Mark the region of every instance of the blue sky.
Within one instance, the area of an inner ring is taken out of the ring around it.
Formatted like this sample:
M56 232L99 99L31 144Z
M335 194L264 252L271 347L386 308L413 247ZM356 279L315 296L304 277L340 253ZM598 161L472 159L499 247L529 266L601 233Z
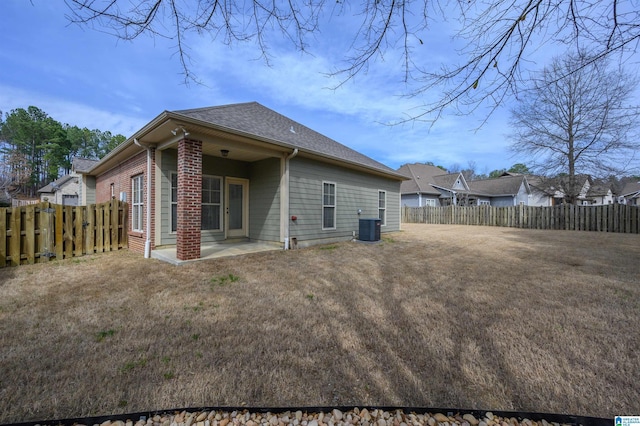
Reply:
M377 160L395 169L404 163L429 161L449 167L455 164L466 167L469 161L475 162L478 172L487 172L527 160L514 157L508 151L508 106L498 109L480 130L475 131L485 115L482 111L476 116L445 115L433 125L421 122L390 126L384 124L402 119L432 97L440 96L436 91L413 99L399 96L406 91L399 57L392 51L362 74L335 90L330 89L339 81L327 78L326 73L339 66L346 40L340 30L357 19L348 15L334 19L316 39L308 55L276 43L271 49L272 59L270 68L260 61L254 43L237 44L230 48L205 36L189 40L192 69L203 84L185 84L173 41L159 38L141 37L132 42L123 42L106 33L70 24L65 16L68 11L62 0L0 0L0 110L6 113L13 109L36 105L60 122L119 133L129 136L164 110L175 110L241 102L256 101ZM449 28L442 26L432 30L423 50L436 67L442 61L455 60L453 47L444 36Z

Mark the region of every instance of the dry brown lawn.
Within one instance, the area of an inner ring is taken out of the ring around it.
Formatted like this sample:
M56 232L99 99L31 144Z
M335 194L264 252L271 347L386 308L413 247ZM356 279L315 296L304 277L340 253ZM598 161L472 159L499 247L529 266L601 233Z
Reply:
M201 406L318 406L339 405L448 407L566 413L602 417L640 413L640 235L630 235L457 226L405 225L405 231L386 235L380 244L344 243L286 252L270 252L196 263L176 267L126 251L0 270L0 423Z

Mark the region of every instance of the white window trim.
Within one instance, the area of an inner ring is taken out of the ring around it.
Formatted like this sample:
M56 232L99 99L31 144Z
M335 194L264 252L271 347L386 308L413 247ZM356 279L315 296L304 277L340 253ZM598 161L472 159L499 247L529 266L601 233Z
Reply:
M172 191L172 184L173 176L176 176L176 180L178 175L177 171L171 171L169 175L169 234L173 235L177 234L177 213L176 216L176 231L173 231L173 222L172 207L175 203L176 207L177 212L177 198L174 203L172 199L173 192Z
M219 228L217 229L201 230L201 232L222 232L223 230L222 215L223 217L224 184L224 180L222 176L210 175L202 175L202 179L206 178L210 178L219 179L220 183L220 200L219 207L220 211L219 218ZM176 176L178 175L177 171L171 171L169 179L169 190L170 194L169 201L169 234L175 235L178 232L172 230L173 226L173 221L172 210L171 206L175 204L177 207L177 198L175 202L171 199L172 195L172 179L174 175ZM217 205L214 203L200 203L203 205ZM177 223L176 224L176 231L177 229ZM175 220L177 221L177 215Z
M321 196L321 202L322 206L321 213L321 222L322 230L334 230L338 228L336 228L337 222L337 185L335 182L327 181L322 181ZM325 184L333 185L334 191L334 205L324 205L324 197L325 195L324 190ZM333 227L324 227L325 219L325 215L324 217L326 207L333 207Z
M206 178L211 178L218 179L220 183L220 201L218 204L214 203L201 203L201 205L213 205L211 206L219 205L219 221L217 229L201 229L201 232L211 232L218 233L224 231L223 227L224 199L224 188L225 182L222 176L210 175L202 175L202 182Z
M425 198L424 201L424 206L435 207L436 207L436 200L431 198Z
M385 190L378 190L378 217L380 217L380 210L384 211L384 219L381 219L381 226L386 226L386 221L387 217L386 213L387 197L387 191ZM384 195L384 207L380 207L380 194L383 193Z
M131 223L132 231L137 232L144 232L144 174L139 174L131 177L132 198L132 214ZM139 199L136 203L136 181L139 181L140 190ZM134 223L136 218L138 223Z

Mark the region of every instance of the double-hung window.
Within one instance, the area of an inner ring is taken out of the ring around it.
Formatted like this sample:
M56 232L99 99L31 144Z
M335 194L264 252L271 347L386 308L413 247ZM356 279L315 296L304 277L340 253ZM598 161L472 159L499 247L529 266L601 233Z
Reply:
M143 194L143 174L132 177L132 231L143 232L143 213L144 209Z
M384 226L386 225L386 191L382 190L378 191L378 217L381 221L381 225Z
M171 208L171 232L177 232L177 211L178 205L177 207L178 201L178 177L177 173L171 173L171 200L170 204Z
M220 177L206 176L202 176L202 205L201 228L203 230L221 230L221 211L222 205L221 201L222 197L222 180Z
M221 223L222 195L222 180L220 177L208 176L202 176L201 203L201 230L221 230L222 222ZM171 173L171 232L177 232L178 190L178 177L177 173Z
M336 184L329 182L323 182L323 197L322 224L322 229L336 229Z

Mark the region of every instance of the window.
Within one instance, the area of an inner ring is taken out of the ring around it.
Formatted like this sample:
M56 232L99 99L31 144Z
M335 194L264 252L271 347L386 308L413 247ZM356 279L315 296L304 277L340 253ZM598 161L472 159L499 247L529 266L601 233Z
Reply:
M378 217L381 221L381 225L384 226L386 225L386 191L379 190L378 195Z
M209 176L202 176L202 205L201 228L203 230L221 230L221 196L222 192L221 189L222 185L221 178Z
M336 205L336 183L323 182L323 199L322 222L322 229L335 229Z
M132 230L142 232L143 230L143 209L144 205L143 200L143 174L136 176L132 178Z
M489 206L490 205L490 201L484 200L479 200L478 203L478 205L483 206L481 205L485 205Z
M434 199L430 199L428 198L424 200L425 204L425 206L431 206L435 207L436 205L436 200Z
M202 176L201 225L201 230L221 230L221 218L222 180L220 177ZM177 173L171 173L171 232L177 232L178 188L178 178Z
M178 177L177 173L171 173L170 180L171 178L171 200L170 204L171 210L171 232L177 232L177 205L178 199L177 201L178 187Z

